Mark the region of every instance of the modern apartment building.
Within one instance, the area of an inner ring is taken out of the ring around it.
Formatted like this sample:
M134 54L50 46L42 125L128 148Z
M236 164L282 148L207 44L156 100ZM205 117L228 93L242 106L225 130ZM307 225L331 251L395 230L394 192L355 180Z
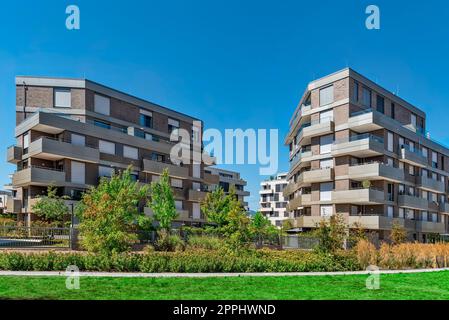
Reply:
M245 190L245 186L247 185L247 181L246 181L240 177L240 173L232 171L221 169L214 167L208 167L205 171L205 173L213 175L218 176L219 180L218 185L223 188L224 191L227 195L232 186L235 190L235 193L239 200L245 208L248 211L248 202L245 201L245 197L249 196L250 192Z
M286 210L287 203L287 199L284 199L283 192L287 185L287 173L281 173L265 181L261 182L261 190L259 191L260 197L260 212L266 216L270 221L274 225L278 227L282 226L283 221L290 219L290 215Z
M0 214L6 213L7 205L9 202L11 197L11 193L6 191L1 191L0 189Z
M177 224L200 224L205 221L200 209L200 201L204 198L209 185L218 184L218 177L205 172L206 163L194 163L184 160L176 165L170 158L170 151L177 142L169 141L172 131L179 128L191 132L190 159L194 150L202 153L202 122L192 117L88 80L34 77L16 77L16 122L15 135L17 143L7 149L7 161L17 165L17 171L13 174L11 187L15 190L14 206L8 207L9 211L18 215L19 219L29 224L33 219L32 207L38 196L46 193L48 185L56 186L60 195L70 196L69 205L79 200L83 191L98 184L100 177L111 176L114 170L122 170L132 165L132 175L140 182L146 184L158 179L164 168L168 168L179 214ZM210 165L215 160L205 155ZM147 213L152 214L148 208L140 208Z
M309 83L302 98L291 119L289 132L285 142L290 148L290 169L287 177L289 182L284 194L288 201L288 210L295 218L296 227L307 229L314 228L319 220L338 213L344 216L349 226L359 223L366 229L378 235L379 239L388 239L393 223L397 222L407 230L411 240L427 241L431 235L448 233L449 209L448 196L449 150L431 138L426 129L426 113L351 69L345 69Z

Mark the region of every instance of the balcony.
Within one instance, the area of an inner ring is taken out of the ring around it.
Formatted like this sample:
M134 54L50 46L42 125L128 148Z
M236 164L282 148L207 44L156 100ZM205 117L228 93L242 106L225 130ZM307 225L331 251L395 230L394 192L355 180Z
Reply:
M416 221L416 231L426 233L431 233L442 234L446 233L446 229L444 223L435 222L423 221Z
M196 190L192 189L189 189L188 194L188 201L199 202L203 201L207 194L207 192L203 191Z
M63 186L66 182L66 173L62 171L58 171L50 168L37 167L33 166L20 171L14 173L12 182L15 187L21 187L29 185L46 186L50 185L59 186Z
M384 191L371 188L366 188L364 189L358 189L344 190L332 191L332 203L339 204L357 204L364 205L385 204L385 196Z
M290 161L290 167L289 176L293 174L296 170L300 169L304 166L309 164L312 158L312 153L310 150L306 150L308 151L298 152Z
M204 173L204 179L205 183L210 184L215 184L215 185L219 184L219 176L217 175L206 173Z
M189 217L189 211L187 210L181 209L177 209L178 216L173 220L176 221L193 221L193 219ZM151 208L147 207L145 207L144 210L144 214L150 217L154 217L154 214Z
M445 185L442 181L429 178L425 176L417 176L416 178L416 182L417 186L423 189L431 192L440 193L445 193Z
M381 163L370 163L368 164L362 164L349 167L348 174L350 179L357 181L372 180L385 180L399 183L404 181L404 170L397 168Z
M296 210L304 206L310 205L311 203L311 194L304 194L302 195L301 195L294 197L294 199L288 201L287 210L287 211L291 211Z
M311 143L311 138L329 134L333 133L335 128L333 118L329 116L329 118L320 119L316 120L304 125L300 130L299 134L297 136L297 143L306 145Z
M169 171L170 176L182 179L187 179L189 176L189 168L187 167L176 166L176 165L163 162L160 162L147 159L143 159L143 171L146 172L160 175L166 167Z
M283 197L286 198L287 198L296 191L300 188L301 183L299 182L293 183L295 182L291 182L284 188L283 193Z
M41 159L45 159L53 161L60 160L65 158L80 161L94 163L98 163L100 158L100 154L98 149L92 147L72 144L68 142L63 141L46 137L42 137L30 143L28 154L32 157L37 157Z
M349 129L353 130L353 131L361 133L365 132L369 132L383 128L381 124L382 116L379 112L374 112L371 108L366 110L362 110L351 114L348 120L348 125Z
M16 164L22 160L22 148L14 145L15 146L10 146L7 150L7 162L10 163Z
M22 203L22 201L17 199L12 199L14 198L9 197L7 201L7 213L11 213L16 214L21 213Z
M424 157L422 153L418 151L414 150L411 150L408 146L404 146L400 149L399 154L399 159L404 162L408 163L412 165L421 167L425 167L428 165L428 161L426 157Z
M439 212L441 213L445 213L449 214L449 203L444 203L440 202L439 205Z
M295 227L298 228L317 228L319 224L322 220L328 220L324 217L318 216L301 216L297 218L296 217L294 224Z
M363 134L355 136L348 137L336 140L332 146L332 156L352 155L356 157L368 157L380 155L384 154L384 147L383 138L370 134Z
M348 221L350 228L357 224L361 225L364 229L371 230L391 230L394 223L396 223L401 226L405 227L405 220L400 218L393 218L384 216L376 215L350 215Z
M421 210L428 211L426 210L434 211L438 211L439 207L439 206L435 204L430 202L426 199L409 195L399 195L398 198L398 206L403 207L419 210Z
M334 178L334 172L333 168L325 168L321 169L317 169L309 171L306 171L301 174L302 178L301 178L303 183L305 184L316 183L332 181Z
M274 190L272 189L263 189L259 191L259 194L264 195L269 195L274 193Z

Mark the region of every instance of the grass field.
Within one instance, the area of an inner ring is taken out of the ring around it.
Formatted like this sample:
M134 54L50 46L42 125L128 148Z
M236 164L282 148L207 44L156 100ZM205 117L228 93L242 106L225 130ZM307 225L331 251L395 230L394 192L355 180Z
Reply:
M131 299L136 300L149 299L176 300L203 299L207 300L220 299L283 299L287 300L306 299L337 299L341 300L354 299L449 299L449 272L435 272L435 273L380 275L380 290L368 290L365 286L366 275L348 276L277 277L200 278L81 278L79 290L66 290L64 277L26 277L12 276L0 277L0 299L79 299L83 300L100 299L104 300L113 299Z

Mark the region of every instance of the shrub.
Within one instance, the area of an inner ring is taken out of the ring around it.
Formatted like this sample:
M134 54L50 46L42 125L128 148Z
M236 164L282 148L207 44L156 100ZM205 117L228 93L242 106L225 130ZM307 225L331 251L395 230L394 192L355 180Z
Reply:
M363 240L359 240L355 248L355 250L357 257L358 261L362 268L366 268L370 265L377 265L377 251L374 245L370 242L362 239Z
M154 244L154 246L155 250L160 251L181 251L185 249L185 244L184 242L179 235L173 235L169 234L164 230L160 230L158 233L158 239Z
M224 245L223 240L217 237L211 236L190 236L188 239L187 245L189 248L196 249L217 250L221 249Z

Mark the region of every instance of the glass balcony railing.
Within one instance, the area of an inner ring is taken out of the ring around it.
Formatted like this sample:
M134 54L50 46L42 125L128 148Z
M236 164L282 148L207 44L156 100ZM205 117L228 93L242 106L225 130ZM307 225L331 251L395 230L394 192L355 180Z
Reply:
M383 137L381 137L368 133L364 133L366 134L355 135L347 137L336 139L338 140L335 140L334 144L346 143L356 141L368 139L382 144L384 143L384 141Z

